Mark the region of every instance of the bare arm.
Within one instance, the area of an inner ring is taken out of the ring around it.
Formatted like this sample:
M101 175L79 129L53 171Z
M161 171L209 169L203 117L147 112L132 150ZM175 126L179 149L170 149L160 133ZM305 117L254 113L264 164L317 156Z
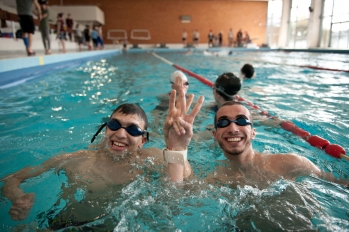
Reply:
M12 203L10 211L11 218L14 220L23 220L28 216L30 208L31 208L34 202L35 193L26 193L20 188L20 184L27 179L38 176L52 168L56 168L57 169L61 168L68 159L73 157L80 156L83 152L77 152L72 154L65 154L51 159L45 162L44 164L37 167L27 167L15 173L8 176L3 179L4 185L2 188L2 195L8 198Z
M283 165L278 165L278 172L282 173L284 176L293 179L299 176L304 175L309 175L314 174L320 178L325 180L343 185L349 187L349 181L345 179L337 179L332 175L334 174L323 171L317 166L308 159L305 157L293 154L284 154L286 155L281 155L282 157Z
M38 12L38 18L40 21L42 17L41 12L41 8L38 2L36 1L38 0L33 0L33 2Z
M173 151L186 151L189 144L193 135L193 130L192 128L194 120L202 105L204 100L202 95L199 100L195 106L190 114L186 114L190 106L194 96L191 94L186 102L184 90L185 89L181 88L179 90L179 96L176 104L176 90L172 90L169 103L169 109L167 117L164 126L164 136L166 144L168 150ZM181 181L186 178L190 175L192 171L189 162L185 159L184 165L180 164L172 163L168 163L168 171L171 177L171 180L176 182ZM176 79L176 85L182 86L182 80L179 76Z

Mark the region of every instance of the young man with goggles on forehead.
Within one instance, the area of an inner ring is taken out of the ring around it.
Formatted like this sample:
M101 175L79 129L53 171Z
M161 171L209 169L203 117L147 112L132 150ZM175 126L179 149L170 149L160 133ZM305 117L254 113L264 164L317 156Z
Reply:
M218 165L216 170L211 173L206 180L207 182L218 183L226 183L234 186L241 185L239 186L249 185L260 188L268 187L271 183L281 178L293 180L300 176L309 175L315 175L323 179L345 185L349 186L349 180L341 179L335 179L331 173L326 173L305 157L294 154L262 154L254 150L252 146L252 141L256 135L256 131L253 126L253 122L251 114L249 110L239 102L229 101L222 105L216 113L214 120L215 129L212 131L214 139L217 141L226 158L223 165ZM184 166L176 164L169 164L170 175L173 181L183 181L182 175ZM184 141L176 146L184 147L189 145L190 138L188 138L188 133L180 133L178 141ZM187 138L182 140L181 136ZM177 120L181 120L180 116Z
M38 176L51 169L58 171L63 170L68 179L68 183L73 185L63 189L68 191L71 194L75 194L79 187L85 189L84 200L76 202L74 196L70 196L70 200L64 211L62 211L53 219L58 225L52 229L59 229L61 225L65 225L66 221L70 221L70 225L93 220L106 213L106 209L102 207L100 200L102 195L104 200L106 195L113 196L113 200L124 186L136 179L138 175L142 175L145 167L152 170L156 165L156 167L164 165L168 158L159 148L142 148L146 141L149 140L148 121L146 114L140 107L135 104L125 103L116 108L110 117L109 121L101 125L97 132L92 138L91 143L95 140L98 134L105 128L104 136L99 144L95 145L94 149L82 150L69 154L64 154L53 158L47 161L40 166L36 167L29 167L9 176L4 179L5 183L2 189L2 194L12 202L12 206L9 213L13 220L22 220L27 217L34 202L34 193L26 193L20 188L20 184L26 179ZM181 164L184 166L182 176L186 177L191 174L191 167L186 159L182 159ZM175 148L176 140L176 135L172 135L175 131L166 134L171 137L165 141L168 148ZM197 104L194 112L190 114L190 120L193 121L202 104L202 101ZM191 95L188 101L187 107L180 112L185 116L194 96ZM171 94L170 100L175 98L175 92ZM181 78L177 78L178 84L182 84ZM110 195L110 193L117 189L117 193ZM184 105L182 102L175 107L180 107ZM75 223L69 220L74 217ZM84 211L83 215L78 212Z

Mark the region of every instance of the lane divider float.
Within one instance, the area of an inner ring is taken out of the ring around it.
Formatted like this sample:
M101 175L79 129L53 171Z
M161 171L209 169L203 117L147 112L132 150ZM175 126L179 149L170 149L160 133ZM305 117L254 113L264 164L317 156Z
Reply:
M321 67L310 65L302 65L290 64L280 63L268 61L255 61L254 59L254 62L265 63L279 65L284 65L297 67L304 68L319 70L331 71L342 72L349 72L349 70L342 69L338 69L328 68Z
M332 144L327 140L316 135L312 135L308 132L296 126L293 122L289 121L283 121L280 125L282 129L290 132L300 137L304 140L308 142L312 146L319 148L317 149L323 150L329 155L335 158L341 158L349 161L349 157L346 156L346 152L344 148L336 144ZM168 64L181 71L188 74L188 75L197 79L210 87L214 87L214 83L207 79L193 72L173 63L162 57L154 53L151 53L156 57ZM236 100L244 102L248 105L255 110L260 110L260 107L247 100L242 97L235 95ZM278 118L276 116L271 116L268 111L262 110L261 109L260 114L272 119Z

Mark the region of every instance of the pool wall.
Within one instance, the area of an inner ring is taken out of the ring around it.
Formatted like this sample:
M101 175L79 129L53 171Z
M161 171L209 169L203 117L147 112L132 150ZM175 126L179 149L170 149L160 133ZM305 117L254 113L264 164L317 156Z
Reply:
M26 80L34 78L39 75L45 72L57 70L67 65L73 65L92 58L93 59L100 57L104 57L112 55L116 55L121 53L121 50L117 49L113 50L94 51L75 53L60 54L54 55L44 56L26 57L22 58L6 59L0 60L0 88L4 88Z

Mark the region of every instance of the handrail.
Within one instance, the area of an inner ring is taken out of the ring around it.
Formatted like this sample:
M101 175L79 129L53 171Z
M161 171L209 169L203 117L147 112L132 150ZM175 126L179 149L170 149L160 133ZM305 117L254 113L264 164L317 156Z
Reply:
M127 31L122 29L111 29L107 31L107 39L110 40L123 40L128 38L127 35ZM114 37L110 35L113 33L119 33L124 35L122 36L118 36Z
M143 29L134 29L132 30L131 31L131 39L138 40L149 40L151 39L150 32L149 30ZM135 36L135 33L146 33L146 36Z

